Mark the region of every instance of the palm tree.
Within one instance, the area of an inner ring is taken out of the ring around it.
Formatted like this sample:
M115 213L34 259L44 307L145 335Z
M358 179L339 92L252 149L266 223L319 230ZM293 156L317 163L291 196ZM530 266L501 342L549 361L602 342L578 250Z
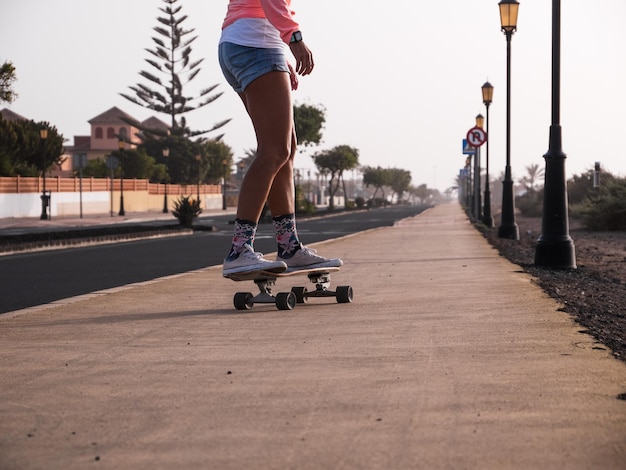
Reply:
M532 164L525 167L527 175L522 177L518 182L526 188L527 192L531 193L536 191L538 184L538 180L543 177L544 173L544 169L537 164Z

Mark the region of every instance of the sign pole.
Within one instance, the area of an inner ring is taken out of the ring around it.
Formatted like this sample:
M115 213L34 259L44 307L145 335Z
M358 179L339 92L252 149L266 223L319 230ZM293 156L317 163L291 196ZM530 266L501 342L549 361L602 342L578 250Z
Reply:
M474 195L472 207L472 212L476 220L481 220L481 184L480 177L481 179L480 147L487 141L487 136L484 130L480 127L472 127L467 133L467 142L468 146L472 146L474 150Z

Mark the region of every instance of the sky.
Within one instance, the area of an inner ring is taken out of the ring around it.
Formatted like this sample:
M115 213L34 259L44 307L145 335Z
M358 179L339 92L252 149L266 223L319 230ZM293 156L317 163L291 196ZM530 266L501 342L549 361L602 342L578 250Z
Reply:
M480 88L486 80L494 86L494 100L489 110L490 174L494 177L504 171L506 156L506 39L500 28L498 0L397 1L350 0L292 0L305 41L314 53L316 66L312 75L301 79L294 103L324 106L327 118L320 147L298 154L296 168L316 172L309 154L343 144L358 148L360 165L410 170L414 186L422 184L442 191L451 186L465 161L461 144L478 113L486 115ZM116 105L141 121L155 114L119 96L137 83L148 84L138 73L149 68L146 62L163 0L0 0L0 61L10 60L16 66L18 99L5 107L32 120L50 122L72 144L74 135L89 135L89 120ZM626 30L622 24L626 11L624 0L562 1L561 72L561 123L567 176L589 171L597 160L612 173L626 178L626 156L621 146L626 136ZM524 176L529 165L545 166L543 155L547 152L551 117L552 1L520 0L518 27L511 44L511 165L515 180ZM186 115L192 129L206 129L227 118L233 119L222 131L236 161L256 146L253 129L239 99L224 80L217 59L217 43L228 0L178 0L188 18L184 24L199 37L193 45L192 59L204 58L201 72L185 90L190 96L215 83L224 94L214 103Z

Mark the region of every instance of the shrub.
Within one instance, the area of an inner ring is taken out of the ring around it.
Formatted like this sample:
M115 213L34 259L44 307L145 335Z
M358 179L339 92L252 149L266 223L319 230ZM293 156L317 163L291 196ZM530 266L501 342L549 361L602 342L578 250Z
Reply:
M543 190L539 191L530 191L523 195L516 198L516 206L519 210L521 214L525 216L532 217L538 217L542 215L543 205Z
M187 196L181 196L175 203L172 213L178 220L180 225L184 227L191 227L194 219L202 212L200 205L200 201Z
M595 194L592 194L584 204L581 210L581 216L583 224L590 230L607 231L611 231L626 230L626 179L617 179L609 183L598 188Z
M307 199L298 202L296 209L296 213L300 215L310 215L315 214L316 210L315 204Z
M389 204L387 200L383 198L372 198L367 201L367 204L368 208L385 207Z
M296 208L296 215L311 215L316 212L316 208L313 202L306 198L300 186L295 186Z

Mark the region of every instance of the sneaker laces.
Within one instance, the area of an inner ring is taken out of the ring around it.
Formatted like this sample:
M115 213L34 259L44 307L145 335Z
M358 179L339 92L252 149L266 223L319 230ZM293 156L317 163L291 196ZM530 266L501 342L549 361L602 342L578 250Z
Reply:
M312 248L307 247L303 245L301 247L302 252L303 251L309 254L316 255L317 252L318 251Z
M318 252L315 249L306 247L307 246L302 245L300 250L302 253L302 257L307 257L312 261L318 262L323 261L327 261L328 259L316 254Z
M300 246L298 250L294 252L290 258L284 258L287 260L294 258L300 258L304 256L305 257L307 256L313 258L323 258L318 255L316 255L317 252L318 251L312 248L309 248L302 244L300 244ZM280 256L278 258L282 259Z
M248 244L244 244L244 249L240 254L240 256L250 259L260 260L264 260L263 255L261 252L255 252L253 248L253 247Z

